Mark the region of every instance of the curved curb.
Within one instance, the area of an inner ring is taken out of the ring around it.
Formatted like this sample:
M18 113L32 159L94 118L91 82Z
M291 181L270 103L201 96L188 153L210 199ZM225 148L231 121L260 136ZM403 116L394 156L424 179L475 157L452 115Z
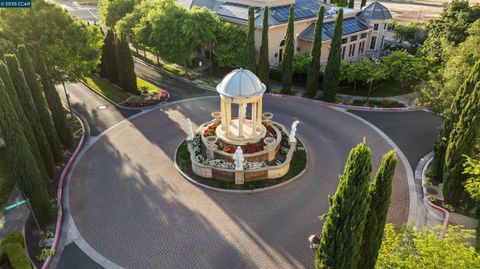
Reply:
M345 113L350 116L359 120L371 128L376 132L394 149L401 160L403 164L406 173L408 186L409 196L409 211L407 222L408 224L412 224L418 223L417 202L417 194L416 190L414 174L412 169L405 155L392 139L376 126L364 119L358 116L347 111L343 110L339 108L331 107L331 108Z
M442 224L442 231L439 236L440 241L443 237L445 232L449 221L450 214L445 208L435 205L424 196L423 198L423 202L425 206L441 212L445 215L444 220ZM425 185L425 174L427 169L429 165L433 159L433 151L426 156L430 155L428 159L425 163L422 169L421 175L422 187L426 186Z
M97 91L90 86L85 81L81 80L82 85L83 84L92 91L101 97L109 102L116 107L122 109L128 110L139 111L147 109L155 108L167 103L171 96L169 92L163 89L162 90L166 91L168 95L166 99L161 102L151 106L139 107L129 107L121 105L115 102L103 94Z
M314 103L319 103L327 106L346 109L351 110L367 111L376 112L400 112L423 111L429 111L428 109L422 108L382 108L365 107L346 105L326 102L326 101L312 99L304 97L298 96L294 96L281 94L271 93L267 93L264 95L270 96L283 97L288 98L299 99Z
M66 164L61 174L58 185L57 190L57 219L55 229L55 233L53 241L51 248L55 253L59 244L62 229L63 219L63 209L62 205L63 195L63 188L66 176L69 172L72 165L76 159L83 147L85 142L85 126L82 120L77 116L81 124L82 128L82 135L80 139L79 143L76 149ZM48 269L52 263L54 255L50 255L45 261L41 268L44 269Z
M296 180L302 176L307 171L309 167L308 156L308 152L305 146L304 146L306 157L306 165L304 169L300 173L289 179L285 181L271 186L249 190L236 190L216 188L199 182L189 176L182 171L179 167L176 160L177 156L178 147L186 140L182 140L176 148L173 161L174 161L175 167L180 174L191 183L200 187L219 192L228 193L244 194L249 193L256 193L263 192L279 188L284 186ZM301 143L304 145L306 144Z

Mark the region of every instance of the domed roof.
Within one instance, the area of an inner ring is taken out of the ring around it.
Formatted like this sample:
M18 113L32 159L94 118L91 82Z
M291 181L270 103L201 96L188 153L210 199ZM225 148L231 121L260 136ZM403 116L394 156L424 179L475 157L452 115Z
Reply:
M222 81L217 87L217 91L222 95L234 98L239 97L251 97L263 94L266 89L266 87L255 74L248 70L244 69L236 69L231 72L224 77Z
M388 20L392 19L392 17L388 9L379 2L376 0L362 10L359 15L362 19L367 20Z

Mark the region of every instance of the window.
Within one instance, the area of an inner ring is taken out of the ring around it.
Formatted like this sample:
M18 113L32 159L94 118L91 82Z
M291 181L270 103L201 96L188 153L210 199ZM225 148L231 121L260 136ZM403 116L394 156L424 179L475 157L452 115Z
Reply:
M350 39L351 42L356 41L358 37L356 34L354 37L353 35Z
M341 56L342 60L345 60L345 56L346 46L344 46L343 45L342 50Z
M367 33L363 33L360 35L360 39L365 39L367 37Z
M387 24L388 26L387 22L385 25L384 23L384 30L387 30Z
M381 44L380 45L380 49L383 49L384 45L384 37L382 34Z
M358 53L359 55L363 55L364 53L365 41L363 41L359 43L359 48Z
M373 29L375 31L377 31L379 27L379 24L374 24Z
M374 50L375 49L376 41L377 36L376 38L376 36L372 36L370 46L370 50Z
M347 38L343 38L342 40L342 44L346 44L347 42Z
M351 57L355 56L356 44L356 43L352 44L351 43L349 50L349 57Z

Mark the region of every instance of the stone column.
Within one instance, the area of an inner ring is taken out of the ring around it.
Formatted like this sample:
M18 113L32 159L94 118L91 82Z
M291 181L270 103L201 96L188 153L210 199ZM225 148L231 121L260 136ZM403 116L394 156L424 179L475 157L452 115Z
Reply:
M257 113L257 130L259 130L261 126L262 122L262 98L264 97L260 96L260 98L259 98L257 106L258 106L257 111L258 115Z
M226 121L227 116L226 115L225 102L223 98L221 98L221 120L222 130L225 131L226 131L227 126Z
M226 134L227 136L230 132L229 126L231 122L231 102L227 102L225 103L226 117L225 115L226 121Z
M257 101L256 101L252 103L252 110L251 108L252 113L251 117L252 129L252 135L255 135L257 127Z
M238 121L239 127L238 125L239 133L239 137L242 137L243 135L243 126L244 120L245 108L245 104L243 103L239 105L238 114Z

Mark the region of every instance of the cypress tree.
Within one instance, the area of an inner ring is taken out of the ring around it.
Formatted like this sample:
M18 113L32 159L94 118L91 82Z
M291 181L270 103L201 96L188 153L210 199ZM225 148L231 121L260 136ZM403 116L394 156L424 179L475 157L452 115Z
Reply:
M6 63L22 107L25 114L30 123L38 146L44 162L44 166L50 178L54 173L54 159L47 139L44 131L40 123L40 119L36 109L34 101L25 79L23 72L20 68L16 55L8 54L5 57Z
M290 10L286 35L285 44L285 49L284 58L282 64L282 93L286 94L290 94L292 79L293 68L292 66L293 62L294 48L294 5L291 5Z
M364 141L352 149L347 160L343 174L341 175L339 185L336 192L333 197L329 197L330 205L327 218L323 228L320 244L316 254L315 261L316 268L353 268L356 264L356 258L360 249L369 205L369 199L368 195L370 175L372 170L371 159L371 153L364 139Z
M269 28L268 21L269 8L265 7L264 9L262 31L262 41L260 49L259 61L258 74L261 81L266 85L267 89L269 88L269 72L270 66L269 66L268 43L268 32Z
M362 9L366 4L366 0L362 0L361 3L360 8Z
M332 39L331 44L329 55L326 67L324 74L323 85L324 99L332 102L335 98L339 82L340 70L341 59L342 31L343 13L343 9L340 9L337 15L335 22L334 31Z
M395 174L395 170L398 160L395 152L393 150L384 155L381 165L377 172L374 180L369 189L370 203L363 235L363 240L361 249L357 258L358 263L356 268L369 269L373 269L375 266L382 240L389 206L391 200L392 186L393 178Z
M3 83L0 79L0 130L2 130L2 136L6 144L7 160L10 172L17 181L21 190L30 201L37 218L41 225L47 225L52 218L52 210L50 206L48 191L40 170L36 163L35 158L30 150L29 143L23 133L22 127L16 112L7 94Z
M317 92L319 82L320 62L321 55L322 37L323 24L324 12L324 6L321 6L318 12L317 20L315 25L314 36L311 51L311 61L308 67L307 74L307 90L306 95L309 97L314 97Z
M38 73L40 77L42 84L43 90L53 121L56 131L61 142L66 148L71 149L73 146L73 135L69 124L66 116L66 112L63 106L59 95L52 80L48 74L46 66L44 60L38 47L35 48L35 53L33 53L35 69Z
M353 10L354 6L354 0L349 0L348 7L348 8L352 8Z
M445 158L445 153L447 149L448 141L450 135L462 112L475 85L480 79L480 61L477 61L461 88L459 89L442 125L437 139L434 145L434 157L432 161L432 171L433 177L440 181L443 177L443 173Z
M116 46L117 50L116 51L116 55L117 63L116 65L118 69L117 73L119 77L119 86L125 90L133 94L138 94L136 76L134 69L134 65L133 58L130 51L128 43L125 36L123 36L119 39L117 39Z
M253 72L254 73L256 73L255 46L255 42L254 38L255 32L255 27L254 8L250 6L248 12L248 28L246 44L245 50L245 68Z
M449 141L445 155L445 161L443 173L443 181L444 183L443 190L445 201L450 204L458 205L464 193L464 187L463 185L468 175L463 173L464 169L465 155L469 156L475 147L480 129L480 81L475 84L474 89L470 95L466 105L461 114L459 119L449 137Z
M9 73L7 67L3 61L0 61L0 78L3 82L10 102L15 109L18 119L20 126L22 126L22 131L28 142L30 147L30 149L34 156L36 163L42 174L42 178L48 178L48 174L44 166L43 156L42 156L33 131L31 125L26 116L21 104Z
M38 78L33 66L33 62L31 57L24 45L19 45L17 48L17 53L21 68L23 70L28 87L29 88L35 104L36 109L40 119L40 123L42 126L45 134L49 143L52 154L55 162L59 162L63 160L63 151L62 146L59 139L52 122L43 93L41 86L39 83Z
M119 77L116 62L117 64L116 55L115 36L114 32L110 29L108 29L104 42L104 46L102 48L102 59L103 69L105 73L108 80L113 83L118 83Z

